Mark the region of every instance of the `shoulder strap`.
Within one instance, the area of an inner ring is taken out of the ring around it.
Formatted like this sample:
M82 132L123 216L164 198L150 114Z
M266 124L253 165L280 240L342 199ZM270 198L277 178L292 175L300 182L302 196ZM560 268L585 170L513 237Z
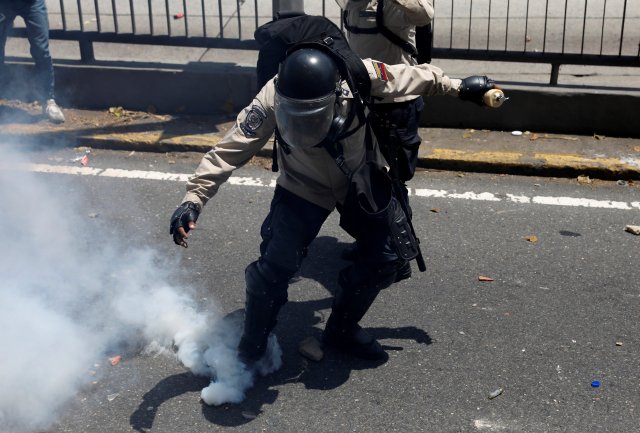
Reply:
M417 57L417 52L415 47L397 35L387 28L384 24L384 0L378 0L378 4L376 12L376 23L379 30L381 34L394 44L398 46L413 57Z
M322 145L334 160L339 169L348 177L352 176L353 172L346 164L344 156L344 150L341 141L336 141L324 140ZM365 128L365 161L372 161L375 159L372 132L368 121L366 121L364 126Z
M344 27L350 32L356 34L373 34L380 33L391 42L399 47L413 57L417 57L418 53L415 47L410 43L394 33L384 24L384 0L378 0L376 12L376 27L366 28L351 26L348 21L348 10L343 11L342 18Z

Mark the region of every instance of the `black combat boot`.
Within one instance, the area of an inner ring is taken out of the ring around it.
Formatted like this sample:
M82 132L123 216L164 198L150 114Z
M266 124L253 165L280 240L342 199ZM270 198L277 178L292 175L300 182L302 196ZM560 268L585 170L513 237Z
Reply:
M278 312L287 300L287 285L272 278L266 266L254 262L245 269L246 289L245 316L243 333L238 348L240 360L250 368L265 355L269 335L276 325Z

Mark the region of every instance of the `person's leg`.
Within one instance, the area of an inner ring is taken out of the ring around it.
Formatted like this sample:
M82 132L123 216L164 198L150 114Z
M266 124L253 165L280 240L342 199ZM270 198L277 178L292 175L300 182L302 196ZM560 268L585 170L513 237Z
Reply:
M30 52L35 62L39 89L41 92L42 100L54 99L54 82L53 67L49 47L49 39L48 35L49 31L47 12L46 6L43 0L35 0L32 4L28 4L19 12L25 21L27 34L30 44Z
M397 278L399 259L391 244L391 239L387 228L378 224L371 225L366 221L362 221L360 227L360 233L352 233L356 237L358 253L354 263L340 272L339 283L340 288L334 299L331 315L327 322L322 340L328 345L349 353L361 358L378 360L386 359L387 355L377 341L365 331L358 324L372 305L380 291L390 286Z
M8 76L5 64L5 47L9 31L11 30L14 21L16 17L16 13L10 5L0 1L0 93L1 95L8 84Z
M64 116L62 112L55 102L55 90L54 72L52 60L49 48L49 28L47 10L44 0L36 0L31 4L27 6L21 14L25 21L27 33L30 44L30 52L35 62L36 70L36 77L43 106L43 110L50 120L57 122L64 122Z
M271 209L261 228L262 243L260 247L261 257L247 267L245 274L246 282L246 304L244 329L238 349L240 359L249 366L261 359L265 352L269 335L275 326L278 312L287 300L288 281L299 269L307 247L316 236L330 212L299 197L278 186L271 204Z

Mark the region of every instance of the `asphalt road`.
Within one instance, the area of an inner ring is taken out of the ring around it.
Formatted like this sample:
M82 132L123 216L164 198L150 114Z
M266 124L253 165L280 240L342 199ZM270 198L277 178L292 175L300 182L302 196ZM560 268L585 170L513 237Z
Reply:
M0 176L10 173L17 183L0 188L4 204L15 200L21 228L9 240L1 261L15 267L30 285L33 273L51 277L19 290L37 297L63 275L62 289L79 295L66 303L76 306L68 320L84 325L101 345L85 366L68 346L74 334L57 335L53 343L30 346L40 355L37 366L19 361L21 343L41 340L20 328L11 331L18 341L6 337L4 378L15 386L3 386L0 413L26 414L25 419L54 419L42 432L201 432L206 431L271 432L639 432L640 282L639 237L624 231L626 224L640 225L640 193L638 185L596 181L585 185L575 180L421 171L412 182L414 223L420 236L428 270L390 288L382 292L363 322L388 350L391 359L379 366L328 352L320 363L301 358L296 345L308 335L319 336L328 314L337 271L345 265L338 253L349 242L332 215L312 246L298 278L292 284L275 332L283 351L283 367L273 375L260 379L241 404L210 407L200 402L200 392L210 381L194 375L167 353L145 350L147 327L160 333L165 325L158 315L138 325L136 334L102 341L103 331L144 316L163 286L186 295L201 315L234 313L244 306L243 268L257 257L260 224L268 209L274 175L258 163L241 169L205 209L187 250L174 246L168 234L168 218L183 196L184 184L176 174L192 174L201 155L91 151L87 168L79 164L80 150L67 149L33 150L27 158L42 165L1 167ZM147 294L135 300L131 317L102 300L118 292ZM59 394L48 379L57 375L71 388ZM0 211L4 227L11 227L16 211ZM24 250L17 241L29 244L34 238L39 248ZM63 304L55 297L46 304L52 310ZM114 366L107 359L117 354L123 358ZM49 276L47 260L58 263ZM46 324L46 314L29 316ZM156 259L141 260L151 251ZM93 320L79 320L88 312Z

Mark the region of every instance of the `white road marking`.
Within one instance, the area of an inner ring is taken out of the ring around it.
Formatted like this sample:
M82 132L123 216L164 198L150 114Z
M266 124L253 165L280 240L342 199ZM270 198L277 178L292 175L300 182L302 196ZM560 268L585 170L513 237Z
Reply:
M498 202L505 201L522 204L535 204L559 206L578 207L625 210L640 210L640 201L628 202L608 200L599 200L572 197L530 196L506 194L505 198L489 192L468 192L460 193L443 190L427 189L413 189L411 195L417 197L462 199L466 200ZM108 168L104 169L97 168L41 164L25 164L8 167L0 165L0 169L13 170L23 170L41 173L49 173L73 175L155 180L186 182L191 174L170 173L154 171L130 170ZM275 187L275 179L265 179L250 177L239 177L233 176L228 179L229 184L245 186L267 187L271 188Z

